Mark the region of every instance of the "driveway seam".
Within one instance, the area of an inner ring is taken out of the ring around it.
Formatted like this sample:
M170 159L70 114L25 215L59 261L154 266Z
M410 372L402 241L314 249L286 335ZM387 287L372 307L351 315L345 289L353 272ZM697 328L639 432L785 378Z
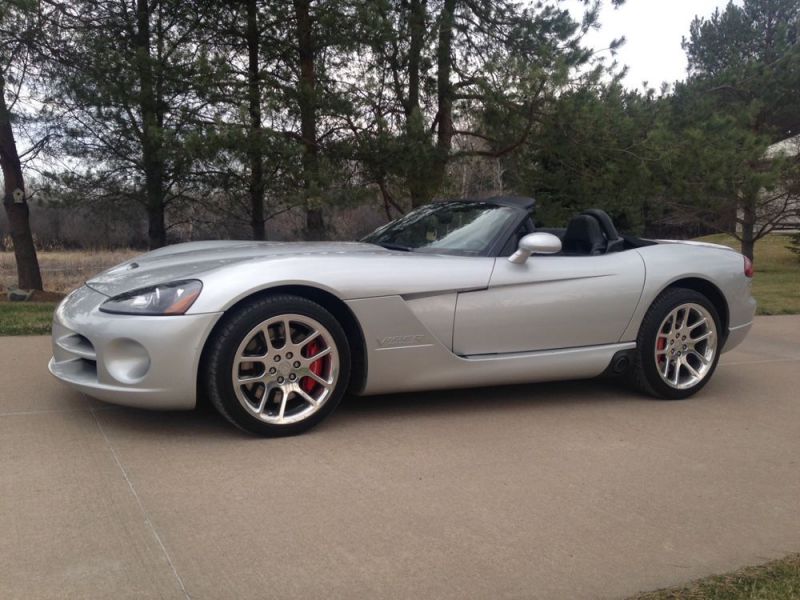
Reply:
M766 359L746 361L728 362L720 362L718 366L734 366L751 365L758 364L775 363L796 362L800 361L800 358L786 358L784 359Z
M191 597L186 588L182 579L178 573L176 568L166 547L158 533L134 486L121 462L117 453L113 445L108 437L93 408L90 411L114 459L114 460L130 490L148 527L159 546L182 592L187 600L191 600Z
M86 408L64 408L42 409L24 410L0 412L0 417L17 416L31 416L39 414L68 413L79 413L90 412L93 410L99 411L120 410L120 407L116 406L102 406L104 407Z
M82 412L87 412L89 409L35 409L37 410L17 411L0 412L0 417L17 416L30 416L40 414L65 413Z

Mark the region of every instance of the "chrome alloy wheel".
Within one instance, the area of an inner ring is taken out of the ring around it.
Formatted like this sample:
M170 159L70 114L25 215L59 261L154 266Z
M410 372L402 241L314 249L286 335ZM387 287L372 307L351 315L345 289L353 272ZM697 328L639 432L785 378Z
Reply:
M267 423L281 425L289 424L304 420L318 411L333 393L338 379L340 364L339 355L331 333L317 321L307 316L295 314L284 314L267 319L252 329L243 339L236 352L232 369L233 386L239 403L252 415Z
M715 320L706 308L697 303L686 303L678 306L672 310L662 322L656 337L655 350L656 367L662 380L672 388L683 390L695 386L707 376L713 366L718 344L718 337Z

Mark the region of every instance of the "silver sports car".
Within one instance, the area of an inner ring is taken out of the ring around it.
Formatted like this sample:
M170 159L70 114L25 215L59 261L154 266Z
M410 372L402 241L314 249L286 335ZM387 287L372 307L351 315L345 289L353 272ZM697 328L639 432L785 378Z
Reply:
M565 229L536 229L532 198L501 197L492 199L443 201L422 207L384 226L357 243L297 243L226 241L191 242L155 250L101 273L68 296L54 312L52 374L74 388L108 402L154 409L191 409L202 394L234 425L262 435L287 435L306 430L330 414L346 393L367 395L444 388L483 386L616 375L658 398L679 399L695 393L709 381L721 353L739 345L751 327L756 303L751 296L752 265L745 257L725 247L701 243L645 240L619 234L607 214L594 208L572 218Z

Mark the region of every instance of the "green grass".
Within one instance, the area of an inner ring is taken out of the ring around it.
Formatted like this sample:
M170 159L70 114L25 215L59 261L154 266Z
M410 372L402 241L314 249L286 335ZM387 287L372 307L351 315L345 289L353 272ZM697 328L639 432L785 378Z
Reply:
M0 336L21 335L41 335L50 333L52 316L57 303L43 302L12 302L0 301Z
M732 573L710 577L693 582L685 586L661 590L637 595L632 600L791 600L800 598L800 554L794 554L786 558L755 567L748 567Z
M753 294L758 303L758 314L765 315L788 314L800 314L800 257L788 250L790 235L770 234L755 244L755 276L753 282ZM700 240L726 245L735 249L740 250L738 241L729 235L719 234L700 238Z

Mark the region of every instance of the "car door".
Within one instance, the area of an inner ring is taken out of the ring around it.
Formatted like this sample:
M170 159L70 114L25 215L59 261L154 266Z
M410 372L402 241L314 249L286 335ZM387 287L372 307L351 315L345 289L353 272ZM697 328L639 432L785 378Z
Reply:
M589 346L618 342L627 326L638 303L643 287L645 275L644 263L635 249L598 256L555 256L533 255L523 264L515 264L502 257L498 257L487 289L458 293L454 324L453 351L461 356L521 352Z

